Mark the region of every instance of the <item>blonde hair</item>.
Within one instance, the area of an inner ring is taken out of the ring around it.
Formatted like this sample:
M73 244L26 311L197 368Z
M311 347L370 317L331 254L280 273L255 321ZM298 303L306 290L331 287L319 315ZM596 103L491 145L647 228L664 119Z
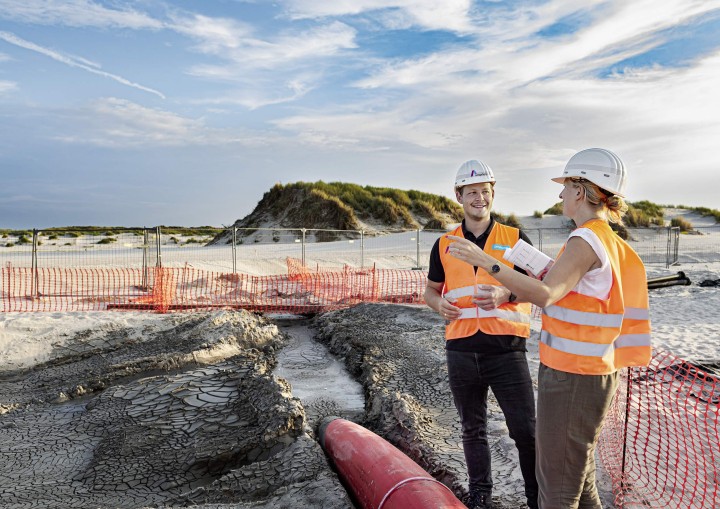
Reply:
M622 197L607 192L592 182L586 179L577 177L573 177L568 179L573 183L583 188L585 192L585 197L590 204L602 208L607 217L610 222L623 226L623 222L622 218L628 210L628 206Z

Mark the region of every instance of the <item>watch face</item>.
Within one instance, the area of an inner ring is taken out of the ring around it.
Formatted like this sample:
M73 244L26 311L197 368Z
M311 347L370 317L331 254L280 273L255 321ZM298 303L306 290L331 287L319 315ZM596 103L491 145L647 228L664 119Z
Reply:
M491 268L492 273L496 273L500 271L500 266L498 264L494 264Z

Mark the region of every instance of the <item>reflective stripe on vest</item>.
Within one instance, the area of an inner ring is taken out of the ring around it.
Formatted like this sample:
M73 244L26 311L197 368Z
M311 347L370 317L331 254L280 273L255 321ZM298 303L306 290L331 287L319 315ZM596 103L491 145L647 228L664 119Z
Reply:
M642 320L649 320L649 309L637 308L627 307L625 308L624 317L625 319Z
M591 326L606 327L613 327L618 328L622 325L623 315L617 314L608 314L579 311L552 305L543 309L543 313L553 318L574 324Z
M615 348L635 347L640 346L644 346L651 347L651 334L622 334L614 341Z
M552 335L546 331L541 331L540 341L550 347L563 352L577 355L599 357L604 357L611 351L617 348L644 346L650 346L650 334L621 335L611 344L600 344L577 341Z
M612 344L600 344L577 341L571 339L554 336L543 330L540 337L541 342L556 350L576 355L598 357L603 357L614 348Z
M518 312L509 310L505 310L498 308L488 311L476 306L472 308L462 308L460 311L460 316L458 319L485 318L490 318L494 317L503 319L505 320L530 324L530 316L522 312Z
M475 286L467 286L463 287L457 288L456 289L445 292L443 296L447 299L455 300L461 297L465 297L474 295L475 290Z
M606 222L598 220L592 220L581 226L593 231L605 248L611 267L613 280L608 299L602 300L572 291L554 304L543 309L543 321L540 342L540 361L551 368L576 374L609 374L623 367L648 365L651 355L651 344L647 282L644 265L635 251L612 231Z
M446 253L450 240L445 236L440 238L439 246L441 262L445 271L445 283L442 295L461 310L461 317L446 324L445 337L449 340L470 337L479 331L492 335L510 335L528 338L530 334L530 317L531 305L527 303L505 303L491 311L485 311L477 307L472 301L476 286L480 284L500 286L500 284L492 275L479 268L476 273L471 265ZM485 244L484 251L506 266L512 268L512 264L502 258L505 248L514 245L519 238L519 230L494 222ZM449 234L463 237L462 225Z

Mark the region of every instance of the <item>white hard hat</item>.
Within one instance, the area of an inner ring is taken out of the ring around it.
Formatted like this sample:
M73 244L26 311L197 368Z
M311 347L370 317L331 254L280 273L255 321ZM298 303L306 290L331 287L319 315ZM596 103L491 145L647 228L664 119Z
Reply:
M581 151L572 156L566 165L561 177L552 178L551 180L562 184L566 178L575 177L583 178L595 184L604 190L612 194L624 197L627 178L627 171L621 159L611 151L599 148L589 148Z
M471 184L488 182L493 183L496 181L492 170L489 165L477 160L469 160L460 166L457 172L455 180L455 188Z

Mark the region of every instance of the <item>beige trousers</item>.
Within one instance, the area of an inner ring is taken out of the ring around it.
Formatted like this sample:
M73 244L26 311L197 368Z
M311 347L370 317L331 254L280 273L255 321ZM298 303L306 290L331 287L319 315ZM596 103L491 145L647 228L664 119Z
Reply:
M536 475L539 485L539 509L602 509L595 481L595 451L602 424L617 388L618 373L607 375L579 375L556 370L541 364L538 377L538 390L536 436Z

